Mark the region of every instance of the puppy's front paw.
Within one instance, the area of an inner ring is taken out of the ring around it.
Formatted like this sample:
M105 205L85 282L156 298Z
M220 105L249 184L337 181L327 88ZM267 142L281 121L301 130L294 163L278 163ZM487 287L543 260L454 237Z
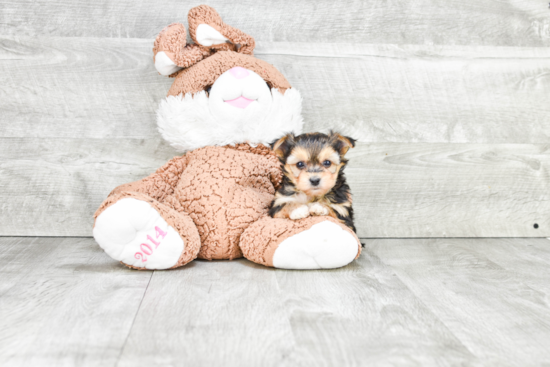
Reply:
M290 219L296 220L299 219L305 218L309 216L309 210L308 206L304 205L301 206L293 210L290 215Z
M328 209L324 206L318 203L314 203L309 206L309 213L312 215L319 216L328 215L329 213Z

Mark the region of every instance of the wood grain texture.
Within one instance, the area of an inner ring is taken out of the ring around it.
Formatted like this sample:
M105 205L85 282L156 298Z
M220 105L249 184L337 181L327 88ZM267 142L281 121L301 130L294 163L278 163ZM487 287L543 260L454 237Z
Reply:
M541 143L550 142L550 107L545 98L550 92L550 48L518 48L439 46L353 45L325 45L272 44L259 47L258 55L275 65L303 95L306 130L314 131L335 128L366 142Z
M487 258L492 262L503 268L511 271L516 275L520 276L523 284L537 292L542 292L546 294L550 291L550 283L547 279L550 267L550 242L538 240L508 238L501 238L497 240L483 240L478 243L474 241L470 240L459 243L461 248L466 248L473 252L475 256Z
M550 360L550 296L548 264L550 264L549 243L547 239L516 239L512 240L492 239L417 239L413 240L377 240L367 241L367 245L384 263L389 265L407 286L447 327L474 355L484 361L483 365L543 365ZM526 271L525 264L532 265L532 271ZM545 270L541 266L542 262L546 265Z
M93 239L57 238L0 238L0 327L0 366L114 366L118 359L152 274L151 272L139 272L126 269L105 255Z
M295 345L286 365L295 366L439 366L474 365L479 361L429 310L396 276L394 272L366 247L356 261L344 268L324 271L288 271L278 270L276 274L278 285L294 336Z
M155 110L161 98L165 97L172 80L158 75L152 62L152 41L109 39L36 39L24 41L4 38L0 42L0 92L2 115L0 122L3 137L76 137L99 138L129 137L148 138L156 135Z
M535 237L550 236L550 218L546 215L550 210L550 145L498 144L416 144L382 143L378 144L361 144L349 152L350 164L346 171L354 198L354 207L359 237ZM93 214L112 189L121 184L144 178L178 153L157 140L121 139L15 139L1 138L0 143L0 201L0 235L90 236L93 223Z
M419 0L404 2L371 1L349 0L343 3L327 0L290 1L246 0L231 2L212 0L207 3L216 9L227 23L252 35L259 41L281 41L334 43L339 42L366 43L498 45L511 46L550 46L550 21L548 15L548 2L544 0L508 0L502 1L480 0L472 2L457 0ZM3 0L0 4L0 34L23 36L105 37L122 38L154 38L161 29L172 22L186 22L189 9L204 2L198 1L185 1L141 2L106 0L93 2L79 1L63 2L20 0L15 2Z
M550 92L550 48L367 45L335 44L264 43L257 46L257 56L275 65L302 94L304 118L308 132L336 128L364 142L544 143L550 141L550 107L545 98ZM152 40L60 38L4 38L0 42L0 98L2 102L2 118L0 122L0 137L152 138L156 136L155 109L166 94L172 81L157 74L152 63Z
M180 364L198 366L259 366L304 365L347 366L395 363L402 364L414 362L423 365L450 365L471 362L475 358L394 275L389 268L368 254L364 254L358 262L347 268L330 271L293 271L275 270L252 264L245 260L211 263L199 261L174 272L155 272L119 362L120 366L148 365L157 366Z
M93 215L101 203L114 188L121 184L134 181L149 175L177 154L169 147L158 140L84 139L16 139L2 138L0 142L0 226L0 235L82 236L91 236L93 223Z
M205 366L318 366L412 366L538 366L549 362L550 318L550 242L546 239L362 239L366 246L358 260L341 269L313 271L292 271L271 269L244 261L196 261L176 270L151 272L130 270L103 253L92 239L60 238L4 238L0 242L0 363L4 366L160 366L174 365Z
M294 346L294 337L281 300L274 270L242 260L213 262L197 261L175 271L155 272L119 362L118 366L157 366L178 365L201 366L275 366L283 364Z
M502 144L389 144L363 144L348 153L350 164L346 171L353 195L358 233L360 237L542 237L550 233L550 218L546 213L550 212L550 145Z

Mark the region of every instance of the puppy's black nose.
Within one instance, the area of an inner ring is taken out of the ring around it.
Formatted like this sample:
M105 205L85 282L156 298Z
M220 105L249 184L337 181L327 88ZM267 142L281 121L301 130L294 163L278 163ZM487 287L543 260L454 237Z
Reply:
M315 178L310 178L310 182L312 185L313 186L317 186L319 184L320 180L320 178L314 177Z

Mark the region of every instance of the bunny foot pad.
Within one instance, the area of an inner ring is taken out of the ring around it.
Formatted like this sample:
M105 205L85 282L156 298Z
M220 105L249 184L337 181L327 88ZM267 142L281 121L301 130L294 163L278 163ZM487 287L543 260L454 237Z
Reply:
M97 217L93 233L94 238L103 250L114 259L133 267L151 269L167 269L176 265L185 248L183 240L175 229L170 226L153 207L146 202L132 198L124 198L109 207Z
M273 266L277 268L288 269L329 269L342 267L352 262L357 256L359 249L356 237L335 223L328 221L324 221L314 225L309 229L288 238L281 243L275 252L273 258Z

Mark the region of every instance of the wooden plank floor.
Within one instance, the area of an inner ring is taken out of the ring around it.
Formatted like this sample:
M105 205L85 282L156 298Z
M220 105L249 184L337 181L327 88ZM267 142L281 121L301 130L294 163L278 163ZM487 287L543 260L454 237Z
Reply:
M58 238L0 237L0 348L0 366L153 366L181 365L194 366L283 366L472 365L545 365L550 363L550 240L543 238L520 239L366 239L364 252L357 261L342 269L322 271L290 271L270 269L243 260L214 262L196 261L178 270L153 272L130 270L107 257L91 238Z

